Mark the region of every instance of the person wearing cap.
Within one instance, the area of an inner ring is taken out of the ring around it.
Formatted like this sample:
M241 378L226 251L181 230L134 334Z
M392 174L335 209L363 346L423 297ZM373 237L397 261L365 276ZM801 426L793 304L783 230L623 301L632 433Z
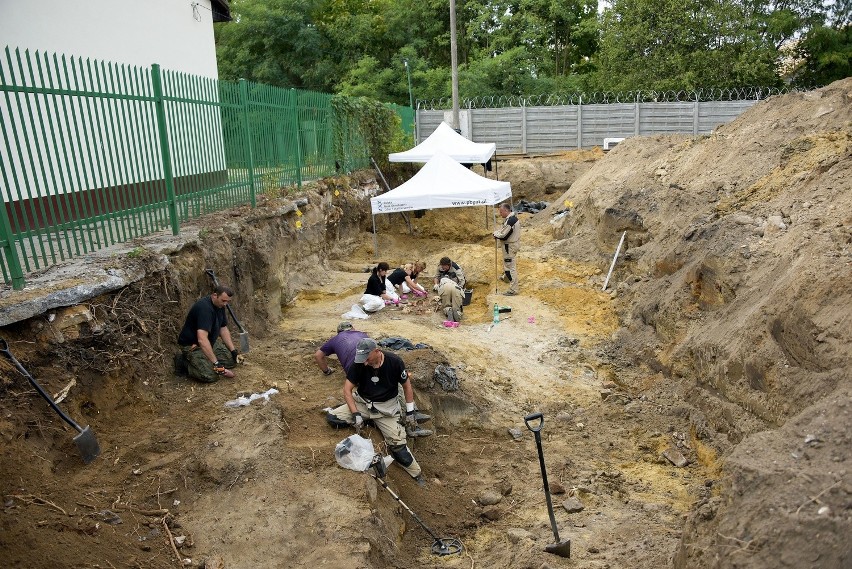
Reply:
M339 324L337 328L337 334L324 343L315 353L315 360L320 370L326 375L331 375L334 370L328 365L327 357L331 355L336 355L344 371L347 373L355 359L357 343L368 335L364 332L354 330L351 322L345 321Z
M354 330L351 322L345 321L339 324L337 328L338 334L330 339L315 352L315 361L324 375L331 375L335 370L328 365L327 357L332 354L336 355L346 374L355 361L357 345L360 340L368 337L366 333ZM415 421L412 425L404 424L407 436L418 437L432 435L434 431L420 427L418 423L431 420L431 416L415 409ZM398 387L398 400L401 407L405 407L406 403L403 386Z
M437 292L440 299L440 305L447 319L456 322L460 322L462 317L464 294L464 287L466 283L464 272L460 266L448 257L440 258L438 271L435 277L433 290Z
M336 428L346 425L354 425L358 432L366 420L371 420L381 432L394 459L421 485L425 484L420 466L407 446L406 431L399 421L401 413L397 397L398 387L403 387L406 404L405 424L416 426L413 388L403 360L395 354L379 349L376 342L368 337L358 341L353 365L349 368L343 390L346 403L330 411L327 416L328 423Z

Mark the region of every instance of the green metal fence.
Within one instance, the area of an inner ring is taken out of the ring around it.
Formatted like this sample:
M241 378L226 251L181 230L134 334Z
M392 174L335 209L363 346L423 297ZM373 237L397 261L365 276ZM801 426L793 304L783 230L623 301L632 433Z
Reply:
M0 267L4 281L18 290L25 285L25 275L64 260L168 228L176 235L182 222L207 213L243 204L254 205L257 193L288 186L301 186L303 181L333 174L337 168L354 169L369 165L368 149L357 129L343 131L342 156L335 156L333 131L348 127L335 121L330 95L240 81L222 81L163 70L157 64L147 68L6 48L0 66L0 177L4 207L0 208Z

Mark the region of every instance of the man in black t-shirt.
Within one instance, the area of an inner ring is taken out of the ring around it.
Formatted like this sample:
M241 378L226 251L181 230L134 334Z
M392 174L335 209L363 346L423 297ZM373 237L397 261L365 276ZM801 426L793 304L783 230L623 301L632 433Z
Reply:
M359 432L366 420L372 420L384 437L395 460L421 485L425 484L419 465L407 446L406 432L399 420L401 412L397 397L399 386L403 388L406 404L406 424L416 428L416 422L413 390L403 360L396 355L380 349L372 338L363 338L357 345L354 363L349 368L343 390L346 403L328 412L327 421L336 428L347 425L354 425Z
M229 369L235 366L238 353L230 336L225 308L234 296L233 290L220 284L211 295L202 298L193 304L186 318L185 323L177 338L191 378L207 383L215 382L221 377L234 378L234 373Z

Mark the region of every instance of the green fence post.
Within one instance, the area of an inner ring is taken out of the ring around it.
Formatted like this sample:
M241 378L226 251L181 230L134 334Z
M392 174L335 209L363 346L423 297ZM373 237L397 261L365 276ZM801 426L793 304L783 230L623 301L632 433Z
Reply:
M13 289L18 290L24 289L25 281L19 258L6 208L6 204L0 201L0 234L0 247L7 262L12 283Z
M151 69L153 90L158 132L161 151L163 172L166 188L168 209L173 235L179 235L179 223L177 213L174 183L171 159L169 149L168 134L162 85L161 69L159 64L152 64Z
M248 88L246 79L238 79L240 102L242 109L242 115L244 128L243 129L245 140L245 146L248 150L248 172L251 189L251 204L252 208L256 208L256 187L254 171L254 162L252 138L252 131L250 123L249 109Z
M297 185L301 190L302 184L302 165L301 154L300 129L297 100L298 102L297 92L295 88L291 88L290 91L293 116L293 121L295 137L297 176Z

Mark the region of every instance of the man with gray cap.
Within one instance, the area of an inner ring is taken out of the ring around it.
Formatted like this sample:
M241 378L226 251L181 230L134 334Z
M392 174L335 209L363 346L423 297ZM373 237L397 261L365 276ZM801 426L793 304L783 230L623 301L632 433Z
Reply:
M335 429L345 425L354 425L359 432L366 420L371 420L381 432L388 445L391 455L421 486L425 484L419 465L407 446L406 432L399 421L401 412L397 397L399 386L403 388L406 405L406 425L416 426L413 390L403 360L394 354L380 349L372 338L362 338L357 345L353 365L349 368L343 390L345 403L328 413L327 420Z
M354 330L351 322L345 321L339 324L337 328L337 335L333 337L323 344L315 353L315 360L320 370L326 375L331 375L334 369L329 366L326 358L331 355L336 355L345 372L348 372L355 358L355 354L357 345L360 340L367 337L366 333L360 331Z
M333 354L337 356L346 374L355 361L357 344L362 339L368 337L366 333L354 330L351 322L345 321L339 324L337 328L338 334L327 341L315 353L315 361L324 375L331 375L335 370L328 365L327 357ZM431 420L431 416L415 409L413 426L405 423L406 435L413 437L420 437L433 435L433 431L419 426L418 423L425 422ZM401 408L406 406L406 402L403 387L399 386L398 397Z

